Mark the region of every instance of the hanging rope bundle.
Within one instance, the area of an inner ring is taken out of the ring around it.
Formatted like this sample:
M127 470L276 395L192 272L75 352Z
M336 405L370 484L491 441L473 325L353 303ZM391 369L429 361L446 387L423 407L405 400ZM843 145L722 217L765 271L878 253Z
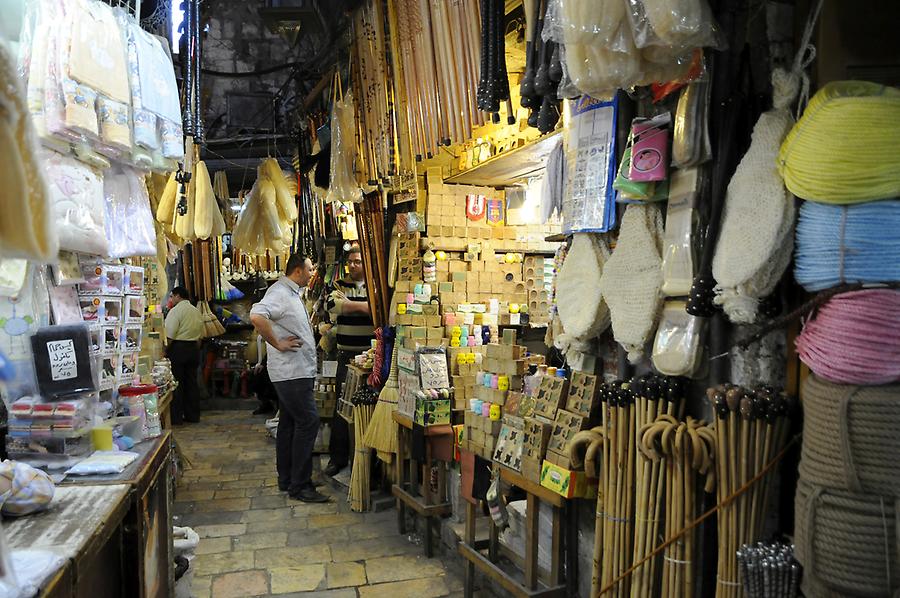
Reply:
M801 460L799 468L801 477L829 487L848 491L900 496L900 437L896 429L900 416L900 385L871 387L833 384L812 375L805 380L801 396L804 408L804 429Z
M893 497L883 497L871 494L854 494L825 488L805 479L800 479L795 497L795 534L796 556L804 569L801 587L805 595L818 597L855 596L878 597L896 596L900 588L900 562L898 558L897 512L898 502Z
M707 395L715 410L716 456L717 497L719 504L749 484L780 451L787 441L791 406L786 397L768 386L753 390L731 385L721 385L707 390ZM742 545L760 540L763 533L764 516L772 474L771 470L761 481L718 511L718 562L716 588L716 598L736 598L742 595L736 553Z
M780 149L778 165L787 187L796 197L827 203L847 204L900 196L900 152L895 151L900 144L900 90L873 83L857 81L841 81L827 84L812 98L803 115L788 135Z
M795 278L807 291L818 291L847 282L870 283L900 281L900 200L894 199L849 206L838 206L806 201L801 207L796 234Z
M795 343L800 359L822 378L838 383L872 385L892 383L900 380L900 291L888 289L867 289L837 295L819 308L811 320L807 321Z

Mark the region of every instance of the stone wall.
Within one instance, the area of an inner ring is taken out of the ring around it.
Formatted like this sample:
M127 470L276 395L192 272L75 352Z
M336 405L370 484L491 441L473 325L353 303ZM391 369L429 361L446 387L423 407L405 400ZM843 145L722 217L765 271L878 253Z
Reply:
M297 48L292 48L286 40L268 29L259 15L258 9L265 6L264 0L248 0L241 2L230 0L208 0L205 4L203 16L208 29L202 45L204 68L226 72L244 72L258 70L301 59ZM229 92L258 93L270 93L274 95L290 75L291 70L285 69L257 77L246 77L238 78L203 75L204 122L211 138L233 135L235 130L226 129L227 103L226 97ZM291 124L286 115L290 108L289 102L278 102L276 120L278 132L287 133ZM284 99L295 96L294 83ZM267 123L272 121L260 114L253 121L263 118Z

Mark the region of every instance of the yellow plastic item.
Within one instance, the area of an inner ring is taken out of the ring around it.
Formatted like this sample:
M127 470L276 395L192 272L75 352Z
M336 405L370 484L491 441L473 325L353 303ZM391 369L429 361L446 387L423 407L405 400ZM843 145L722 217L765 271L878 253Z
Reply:
M842 81L827 84L812 98L802 116L786 137L779 152L778 169L789 191L800 198L827 203L846 204L900 197L900 90L870 82Z

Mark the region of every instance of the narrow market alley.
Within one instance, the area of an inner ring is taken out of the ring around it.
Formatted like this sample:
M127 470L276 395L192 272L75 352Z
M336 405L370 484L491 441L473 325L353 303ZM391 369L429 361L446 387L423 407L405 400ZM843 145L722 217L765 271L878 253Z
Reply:
M194 598L231 598L274 595L332 598L382 598L462 596L463 581L458 559L452 559L457 569L449 570L438 553L434 559L425 559L422 548L407 535L397 534L397 511L352 513L343 495L327 484L318 489L332 497L332 503L308 504L292 500L278 490L274 462L274 441L266 436L263 416L252 416L242 411L205 412L201 423L175 431L177 444L186 461L184 476L178 481L174 511L176 525L190 525L201 537L194 566L193 594Z

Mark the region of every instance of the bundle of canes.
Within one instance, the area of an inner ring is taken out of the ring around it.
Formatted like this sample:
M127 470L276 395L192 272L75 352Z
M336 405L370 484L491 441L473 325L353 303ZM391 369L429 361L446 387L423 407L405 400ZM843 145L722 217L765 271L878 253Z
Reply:
M717 497L720 503L749 484L780 451L787 441L792 400L770 387L763 387L753 390L731 385L721 385L707 390L707 395L715 410L716 456ZM719 542L716 593L717 598L736 598L743 595L737 560L737 552L741 546L760 540L763 531L764 513L771 477L771 472L729 504L722 507L718 513Z
M354 394L351 400L353 407L355 449L348 498L352 512L363 512L369 510L370 506L371 450L364 442L364 438L370 423L378 396L368 387L364 386Z
M648 430L660 421L677 422L683 417L687 385L686 379L648 374L633 381L631 387L636 397L635 437L634 441L642 456L635 461L635 531L633 555L633 562L639 562L652 551L656 544L665 507L663 499L664 483L666 470L659 458L651 458L647 445L643 444ZM654 558L639 566L632 575L632 596L636 598L656 596L659 565L659 558Z
M515 124L515 118L510 97L509 82L506 64L505 35L505 0L482 0L481 5L481 75L478 87L478 106L482 111L493 113L493 122L500 122L499 113L501 102L506 102L508 124Z
M379 394L377 403L364 439L364 444L377 451L378 458L387 463L391 462L398 449L398 430L397 425L392 416L397 407L399 399L397 361L397 348L394 344L390 366L390 374Z
M703 422L689 417L685 423L677 421L665 414L646 429L640 444L642 455L654 462L665 461L665 538L679 537L677 541L669 545L664 551L661 582L657 588L645 586L631 595L663 596L675 598L693 598L697 566L698 528L683 533L700 514L703 502L697 498L700 486L698 474L706 476L704 490L710 494L715 488L715 470L713 466L716 446L715 432ZM641 584L641 580L635 580L635 587Z
M393 125L394 120L389 111L390 97L384 27L384 19L381 2L370 0L357 13L354 23L355 47L358 65L357 74L359 89L360 118L365 139L369 184L375 184L378 179L386 179L391 169L395 152Z
M634 515L635 435L635 396L628 382L618 381L602 388L604 443L600 477L602 488L597 502L594 559L595 567L600 566L600 575L592 581L599 587L607 586L630 567L634 534ZM609 594L613 596L629 596L631 579L626 577L614 585Z
M366 284L371 315L375 327L378 328L386 324L389 305L389 289L387 285L387 263L385 249L384 218L380 193L376 191L366 195L362 203L357 204L356 213L360 247L362 253Z

